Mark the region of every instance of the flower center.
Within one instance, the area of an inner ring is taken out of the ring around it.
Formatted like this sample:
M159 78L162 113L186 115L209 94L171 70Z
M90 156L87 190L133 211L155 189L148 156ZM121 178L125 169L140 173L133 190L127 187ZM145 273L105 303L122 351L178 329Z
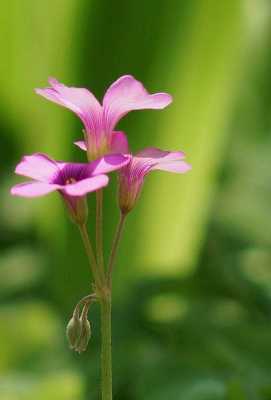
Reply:
M71 177L71 178L66 179L65 184L66 185L76 183L76 179L75 179Z

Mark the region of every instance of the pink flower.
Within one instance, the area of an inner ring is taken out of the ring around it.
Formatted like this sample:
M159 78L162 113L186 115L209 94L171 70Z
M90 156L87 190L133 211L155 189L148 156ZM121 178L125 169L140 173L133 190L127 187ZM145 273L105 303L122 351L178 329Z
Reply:
M191 166L183 160L185 157L184 153L180 152L175 152L165 151L151 147L152 148L147 148L139 152L134 156L131 157L130 162L119 171L119 205L122 213L127 214L134 207L141 192L145 176L154 170L161 170L180 174L185 173L191 169Z
M85 143L77 142L78 147L85 146L88 152L89 159L94 159L105 154L115 152L115 148L118 147L118 142L123 140L123 134L120 132L113 132L119 120L132 110L149 109L162 109L171 103L172 99L170 95L163 93L149 94L140 82L130 75L126 75L121 77L110 86L106 92L101 105L92 93L84 88L67 87L53 78L48 79L51 87L43 89L36 89L36 92L46 98L71 110L77 114L84 124Z
M90 163L74 163L58 162L51 159L46 154L36 153L36 154L25 156L15 169L16 174L25 176L33 179L33 181L22 183L14 186L11 190L11 195L30 198L42 196L54 191L58 191L62 196L66 203L72 216L77 221L82 217L81 213L87 193L95 191L107 185L109 180L105 174L115 170L129 162L129 156L118 154L105 156Z

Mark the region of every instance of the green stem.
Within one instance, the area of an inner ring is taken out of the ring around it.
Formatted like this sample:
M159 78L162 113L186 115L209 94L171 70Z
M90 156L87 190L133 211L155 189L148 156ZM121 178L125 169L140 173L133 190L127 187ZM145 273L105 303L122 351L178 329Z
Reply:
M102 400L112 400L112 361L111 328L111 294L112 278L112 274L117 252L121 238L124 226L126 214L121 214L119 222L116 231L109 260L108 268L107 285L107 291L103 293L104 295L101 299L101 334L102 338L101 355L102 384Z
M78 225L81 236L89 262L92 272L95 283L99 289L102 287L102 282L100 278L96 260L92 245L90 241L86 226L85 224L81 224L83 225Z
M112 400L112 358L111 351L112 353L111 344L111 290L108 289L105 275L103 251L103 190L96 191L96 250L99 275L103 284L100 293L101 315L101 378L102 400Z
M116 258L117 251L120 243L124 226L124 225L126 218L126 214L121 213L121 214L113 242L108 265L108 277L107 275L108 286L111 290L112 284L112 278L113 270Z
M95 282L97 291L97 296L100 300L101 310L101 382L102 400L112 400L112 358L111 351L112 353L111 344L111 290L108 289L105 278L103 257L102 228L102 203L103 199L101 190L97 194L96 232L96 238L97 254L98 264L96 261L95 254L89 238L88 232L85 224L78 225L91 268ZM80 303L86 300L91 300L92 295L84 297ZM89 305L86 301L83 309Z
M97 262L101 278L103 281L105 278L104 266L103 249L103 193L102 189L96 192L96 246Z
M112 373L111 336L111 294L108 290L108 293L101 300L101 367L102 389L102 400L112 400Z

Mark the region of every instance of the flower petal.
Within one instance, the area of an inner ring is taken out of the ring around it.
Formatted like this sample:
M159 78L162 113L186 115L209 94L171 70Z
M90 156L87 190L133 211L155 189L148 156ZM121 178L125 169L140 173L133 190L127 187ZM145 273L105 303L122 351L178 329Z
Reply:
M109 178L105 175L100 175L88 178L79 181L75 183L64 186L61 190L66 194L70 196L74 196L74 197L86 195L87 193L95 191L101 188L106 186L108 184Z
M128 164L132 156L128 155L118 154L109 154L88 164L89 165L85 168L88 172L88 174L96 175L108 173L119 169Z
M149 170L162 170L170 172L179 173L184 173L191 169L191 166L183 160L185 158L185 154L182 152L176 152L164 151L157 148L147 148L137 153L135 157L137 163L141 163L149 166Z
M142 150L137 153L136 156L151 158L158 159L160 158L165 160L172 160L181 159L185 158L185 153L184 153L180 151L173 152L169 151L165 151L158 148L153 147L149 147Z
M49 184L51 183L35 182L26 182L24 183L18 184L11 188L11 194L15 196L27 197L28 198L37 197L45 195L58 189L59 189L59 185Z
M88 177L89 177L89 173L87 176L85 172L88 165L88 163L77 163L63 162L61 161L57 163L60 171L52 183L58 184L61 185L66 185L66 182L70 180L79 181Z
M58 172L58 167L56 162L51 159L46 155L41 153L34 153L36 154L24 156L21 162L16 166L15 173L21 175L32 178L38 180L42 182L50 182Z
M126 75L121 77L110 86L105 95L103 101L103 124L106 132L111 132L114 128L119 120L130 111L144 109L163 109L172 102L172 98L169 94L163 93L149 94L141 83L132 76L130 75Z
M112 136L111 143L111 152L112 154L117 153L122 153L126 154L129 153L129 149L128 142L127 138L124 132L118 131L114 131Z
M160 162L151 169L154 170L162 170L175 173L185 173L192 169L191 165L184 161L178 160L175 161L161 162Z
M102 108L100 104L95 97L91 92L84 88L79 88L64 86L66 85L59 83L55 78L49 78L49 82L51 85L51 87L43 89L35 89L36 93L50 100L71 110L77 114L83 122L87 130L89 130L93 132L99 129L101 121Z
M73 143L82 150L85 151L87 151L87 147L85 141L81 140L77 141Z

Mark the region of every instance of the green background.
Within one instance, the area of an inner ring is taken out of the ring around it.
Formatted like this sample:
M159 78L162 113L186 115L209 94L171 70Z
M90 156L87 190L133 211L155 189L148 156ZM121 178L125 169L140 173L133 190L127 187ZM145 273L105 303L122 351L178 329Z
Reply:
M94 333L87 352L79 356L69 351L65 337L65 327L75 303L89 291L90 274L78 233L67 217L57 194L34 200L11 198L9 188L21 180L12 173L21 155L39 151L64 160L84 160L85 155L71 143L82 136L80 121L70 112L39 97L32 91L36 87L45 87L48 76L54 76L67 85L89 87L100 100L109 84L123 74L133 74L151 92L165 91L173 94L174 102L164 111L133 112L120 122L119 128L127 132L133 151L149 146L184 150L193 170L184 176L156 172L148 177L139 204L128 219L114 277L113 330L114 398L121 400L271 400L271 170L270 166L271 96L271 4L269 0L87 0L11 0L1 2L0 25L1 60L0 69L1 97L0 118L1 140L0 155L0 400L72 400L99 399L99 328L98 309L94 306L90 315ZM112 176L112 184L106 190L105 228L106 254L108 254L118 214L116 203L116 181ZM94 196L90 196L90 232L94 226Z

